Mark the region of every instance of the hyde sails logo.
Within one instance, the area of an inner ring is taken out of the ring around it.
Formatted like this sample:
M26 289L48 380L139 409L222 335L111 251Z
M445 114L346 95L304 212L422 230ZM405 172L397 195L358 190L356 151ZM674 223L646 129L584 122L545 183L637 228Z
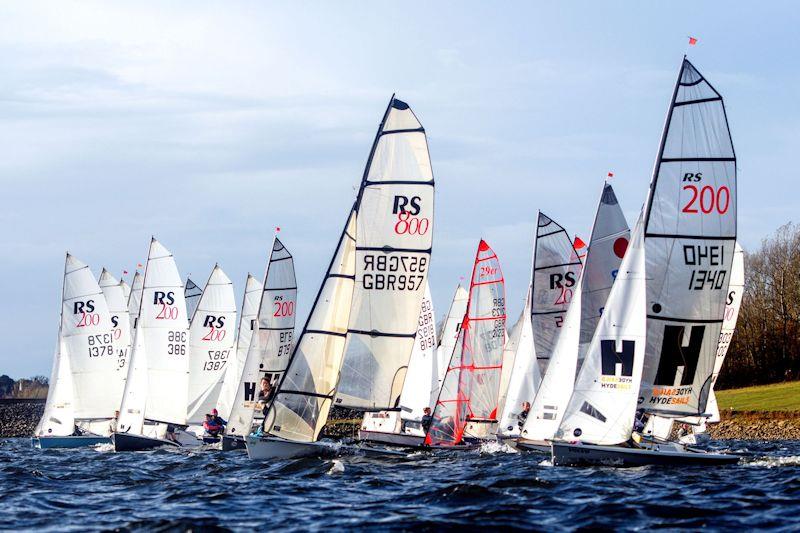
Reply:
M413 196L395 195L392 206L392 215L396 216L394 227L394 232L399 235L423 235L427 234L430 228L430 222L429 218L419 216L422 210L422 199L418 196Z

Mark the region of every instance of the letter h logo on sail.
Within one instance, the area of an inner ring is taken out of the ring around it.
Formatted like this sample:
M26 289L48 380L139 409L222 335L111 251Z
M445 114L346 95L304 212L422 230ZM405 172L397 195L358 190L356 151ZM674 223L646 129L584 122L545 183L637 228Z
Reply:
M659 364L654 381L654 385L671 386L685 386L693 383L704 335L705 326L694 326L690 328L689 342L687 346L683 345L685 326L665 325Z
M635 348L635 341L631 340L622 340L622 352L616 351L616 341L612 340L601 340L601 353L602 375L609 376L619 376L632 377ZM620 374L617 373L618 364L620 367Z
M256 384L253 382L244 382L244 391L245 401L251 402L255 400Z

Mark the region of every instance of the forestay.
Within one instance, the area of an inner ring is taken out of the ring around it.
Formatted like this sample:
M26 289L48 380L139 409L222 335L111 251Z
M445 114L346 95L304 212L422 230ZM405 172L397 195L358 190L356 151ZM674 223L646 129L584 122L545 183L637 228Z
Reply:
M256 388L255 375L246 380L244 376L246 361L253 333L255 329L259 306L263 289L262 283L249 273L246 281L239 321L235 352L236 354L235 364L229 364L225 376L219 402L219 410L229 423L226 427L226 434L236 427L236 433L241 424L234 424L233 420L238 420L236 411L244 408L237 398L241 381L242 395L241 401L244 402L246 393L250 397L249 407L252 411Z
M532 287L531 315L537 359L540 363L540 370L544 372L554 350L581 271L581 262L567 233L563 227L539 211L534 252Z
M540 441L548 440L553 438L563 417L575 384L579 349L580 331L580 318L582 293L581 289L583 277L581 274L574 288L573 304L567 312L550 361L541 383L537 389L530 411L521 432L522 437L529 440Z
M68 253L66 257L62 306L61 334L66 350L72 375L74 417L79 420L113 418L119 399L119 386L115 380L117 361L113 346L111 318L104 295L88 266Z
M265 426L268 433L291 440L306 442L315 442L326 421L336 389L344 353L355 276L356 216L353 210L343 231L304 328L295 346L287 369L278 387L278 391L267 415Z
M581 328L579 362L583 359L593 336L630 239L630 231L624 215L611 185L605 182L594 221L589 247L584 263L581 308Z
M438 334L438 345L436 350L435 373L435 381L430 391L431 405L435 404L437 398L446 374L448 366L453 354L466 311L469 293L459 284L456 289L449 310Z
M105 298L110 312L112 342L113 350L117 359L117 363L114 378L117 388L114 398L114 408L117 408L121 399L127 374L129 356L131 345L130 318L125 295L123 282L118 281L111 273L104 268L98 281Z
M256 330L252 336L235 402L235 409L229 421L228 434L246 435L251 427L257 405L258 385L262 377L267 379L275 387L285 371L290 359L295 324L297 292L294 264L292 255L279 239L275 237L265 276L263 288L260 298Z
M521 411L523 402L532 402L542 378L539 369L535 353L532 327L530 317L530 296L531 288L529 287L524 306L519 319L509 335L505 350L513 352L513 365L505 401L502 406L498 427L498 434L505 436L517 436L520 432L517 416Z
M435 369L435 357L436 337L434 309L429 286L426 280L424 296L421 303L415 340L410 360L406 379L400 399L401 419L419 421L424 414L424 408L432 406L431 399L431 388L436 380Z
M136 271L133 278L131 288L128 299L128 307L130 319L132 336L137 325L141 304L141 297L143 289L143 285L144 277L137 271Z
M203 291L194 281L187 277L184 292L187 310L187 317L191 324L191 322L196 310Z
M433 413L433 420L426 439L426 444L446 446L461 444L467 422L487 423L496 422L500 376L501 372L506 320L504 279L497 256L484 240L480 240L472 275L467 309L457 345L450 363L444 383Z
M689 62L684 59L667 116L660 149L651 183L645 219L645 241L647 264L647 344L642 383L643 407L651 412L669 416L698 415L704 412L710 390L715 358L724 315L736 236L736 160L721 96Z
M187 424L202 424L206 414L216 407L227 365L236 357L233 351L235 339L236 313L235 297L232 282L219 266L215 265L198 302L189 326L189 343L190 355L189 362L188 407Z
M42 417L37 425L35 432L35 436L68 436L74 432L75 420L72 405L73 392L71 371L69 365L69 359L59 331L53 362L48 391L44 412Z
M645 252L641 217L634 231L629 250L626 254L591 342L564 417L559 428L557 437L564 440L578 440L592 444L609 445L624 443L630 438L639 397L639 387L644 357L646 326L646 289Z
M347 346L336 401L337 405L366 410L397 408L413 346L419 312L429 265L433 230L434 183L425 131L408 105L393 97L381 123L368 160L356 205L357 224L356 280L348 329Z

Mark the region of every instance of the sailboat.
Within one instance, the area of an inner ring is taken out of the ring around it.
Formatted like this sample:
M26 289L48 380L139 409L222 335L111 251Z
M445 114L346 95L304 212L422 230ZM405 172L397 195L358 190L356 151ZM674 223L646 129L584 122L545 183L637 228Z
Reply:
M257 308L257 318L236 392L223 443L223 449L244 448L243 438L250 433L255 420L260 423L263 417L259 409L265 406L258 401L259 382L266 378L272 387L276 387L289 362L293 341L296 315L297 289L293 256L276 236L273 243Z
M203 423L206 415L216 408L226 368L236 356L234 352L236 317L237 313L233 285L229 278L219 266L215 265L201 294L189 323L189 365L187 423L189 430L206 443L218 442L220 438L203 435Z
M226 434L223 436L222 447L223 451L228 451L234 449L244 449L244 443L242 438L235 439L227 434L231 429L230 421L236 416L236 400L241 380L244 389L252 399L255 398L256 382L252 380L242 380L250 344L256 327L263 285L256 277L248 273L246 280L236 339L235 351L236 355L235 364L230 364L226 372L219 401L219 411L229 423L225 430Z
M392 96L372 146L356 200L310 315L295 347L287 370L281 380L264 424L265 436L245 439L250 458L289 457L316 453L320 448L316 442L334 399L336 404L366 410L397 409L416 332L418 315L429 265L432 232L434 184L425 131L408 104Z
M422 445L425 437L425 430L421 423L425 409L432 407L431 392L438 379L436 372L436 331L433 304L427 281L420 309L417 332L408 367L406 379L400 398L399 410L371 412L365 413L359 432L359 440L414 447Z
M172 254L154 237L150 244L146 268L143 276L141 297L128 372L116 431L111 437L116 451L143 450L161 446L182 446L180 428L185 427L187 419L189 352L189 329L182 281ZM197 442L192 435L186 443Z
M471 279L467 309L442 387L433 412L433 419L424 441L427 446L451 447L468 445L493 434L497 423L497 410L506 321L504 279L497 256L485 241L481 239L476 255Z
M187 318L191 321L203 292L203 291L194 281L187 277L184 292L187 310Z
M87 265L68 253L66 256L61 304L61 319L58 342L44 414L36 429L33 445L41 448L76 447L108 442L109 425L115 414L118 385L113 378L118 364L112 341L112 326L110 313L103 293Z
M624 466L648 464L724 464L739 461L737 456L706 453L674 443L645 440L638 444L632 430L636 409L663 417L699 416L704 413L711 386L711 380L725 306L736 237L736 162L722 97L685 57L671 99L647 202L594 337L559 432L560 441L552 443L553 464L612 464Z
M539 211L537 219L537 228L533 262L531 316L536 354L542 375L546 375L547 366L553 354L575 291L575 287L582 269L582 263L566 230L552 219Z

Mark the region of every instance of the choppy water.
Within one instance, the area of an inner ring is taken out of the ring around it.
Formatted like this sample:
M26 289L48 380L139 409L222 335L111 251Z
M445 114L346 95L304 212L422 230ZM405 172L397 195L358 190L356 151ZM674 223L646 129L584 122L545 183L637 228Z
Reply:
M77 450L36 450L24 439L0 440L0 529L108 529L171 530L228 528L234 530L270 527L298 530L330 528L428 529L501 526L538 529L600 527L639 529L661 528L800 528L800 442L727 442L717 448L745 454L741 465L712 468L691 467L675 468L646 467L633 469L551 467L542 455L513 453L503 445L486 445L482 451L415 453L406 458L379 459L346 455L333 459L302 459L269 463L251 461L241 452L169 450L115 454L109 446Z

